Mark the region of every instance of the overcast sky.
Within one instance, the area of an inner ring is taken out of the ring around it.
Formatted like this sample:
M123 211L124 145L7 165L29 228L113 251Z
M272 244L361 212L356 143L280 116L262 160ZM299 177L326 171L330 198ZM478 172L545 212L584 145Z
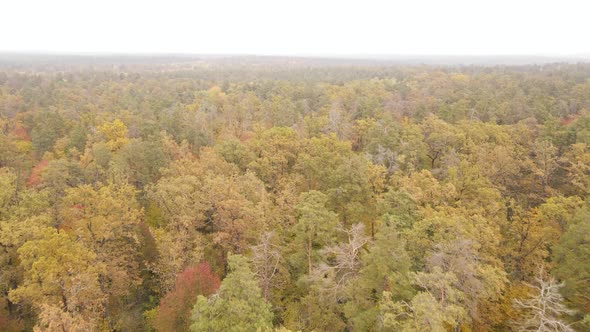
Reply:
M87 52L112 53L198 53L223 54L300 55L389 55L400 54L479 55L512 54L571 55L590 54L590 7L585 0L497 0L483 1L471 0L341 1L303 0L291 1L273 0L231 1L227 0L187 1L174 0L154 1L96 0L0 0L0 51Z

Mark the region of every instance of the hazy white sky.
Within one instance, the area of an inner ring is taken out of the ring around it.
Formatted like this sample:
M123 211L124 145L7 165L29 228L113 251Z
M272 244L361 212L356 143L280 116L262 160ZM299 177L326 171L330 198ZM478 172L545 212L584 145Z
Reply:
M413 54L549 54L553 55L590 54L590 0L492 0L488 1L466 0L347 1L317 0L251 0L233 1L229 0L185 1L177 0L149 1L104 0L100 1L76 0L0 0L0 50L8 51L184 53L212 53L322 55Z

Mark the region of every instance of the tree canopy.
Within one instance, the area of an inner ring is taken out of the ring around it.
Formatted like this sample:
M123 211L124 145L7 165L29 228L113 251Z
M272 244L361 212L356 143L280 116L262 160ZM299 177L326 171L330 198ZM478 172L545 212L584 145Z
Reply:
M590 65L582 63L509 66L439 66L292 58L220 58L120 61L115 57L94 63L0 63L0 331L466 331L590 330Z

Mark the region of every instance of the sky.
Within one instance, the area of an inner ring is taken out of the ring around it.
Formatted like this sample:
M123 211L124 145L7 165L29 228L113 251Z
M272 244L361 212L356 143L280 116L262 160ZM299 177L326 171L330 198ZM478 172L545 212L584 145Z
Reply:
M389 1L367 0L358 1L306 0L236 0L183 1L179 0L152 1L108 0L97 1L79 0L0 0L0 51L26 51L60 53L167 53L214 54L305 55L590 55L590 3L585 0L493 0L488 1L468 0L423 0Z

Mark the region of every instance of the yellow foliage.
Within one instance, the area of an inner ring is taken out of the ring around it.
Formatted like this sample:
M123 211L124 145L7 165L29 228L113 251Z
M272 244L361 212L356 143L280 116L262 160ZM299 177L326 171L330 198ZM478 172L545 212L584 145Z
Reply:
M119 119L116 119L111 122L104 123L104 124L98 127L98 130L102 135L107 142L108 147L113 151L117 150L121 147L128 142L127 134L128 130L127 126Z

